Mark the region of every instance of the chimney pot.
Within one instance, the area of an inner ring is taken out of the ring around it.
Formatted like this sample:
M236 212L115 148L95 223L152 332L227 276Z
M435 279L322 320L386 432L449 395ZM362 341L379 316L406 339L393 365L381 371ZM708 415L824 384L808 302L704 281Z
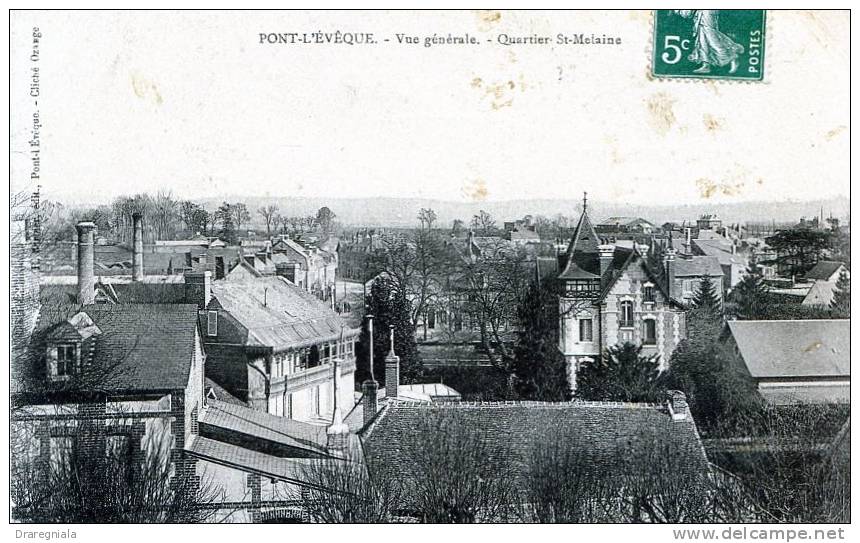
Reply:
M97 226L92 222L80 222L76 226L78 236L77 253L77 260L78 302L83 305L94 303L95 299L94 284L94 247L93 232Z
M683 391L676 390L668 391L669 399L668 407L673 421L679 421L687 419L688 407L686 396Z

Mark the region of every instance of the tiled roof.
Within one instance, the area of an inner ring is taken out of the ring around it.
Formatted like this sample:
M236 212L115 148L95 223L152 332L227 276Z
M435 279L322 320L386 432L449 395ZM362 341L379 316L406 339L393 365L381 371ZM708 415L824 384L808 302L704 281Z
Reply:
M318 454L324 454L326 450L326 426L314 425L267 413L243 406L209 399L199 419L200 424L223 430L258 440L263 440ZM200 433L206 433L202 425Z
M44 349L44 339L55 327L59 326L79 311L84 311L101 331L96 337L92 363L108 368L113 368L100 386L107 390L122 391L159 391L183 388L187 385L193 358L195 354L195 338L197 331L197 309L196 305L176 304L134 304L122 305L104 304L80 306L55 304L42 306L36 332L33 337L33 347L40 351Z
M683 277L690 276L697 277L701 276L720 277L724 275L720 263L715 257L707 256L693 256L688 258L677 257L674 261L676 277Z
M850 319L834 319L830 320L809 320L729 321L727 325L738 347L741 356L752 378L815 377L841 377L850 376Z
M828 280L844 265L842 262L834 261L820 261L806 274L806 278L812 280Z
M248 330L247 344L251 346L272 347L275 351L306 346L326 341L334 341L340 337L342 325L346 337L357 335L361 331L349 327L346 322L325 303L281 277L266 277L240 281L216 281L212 283L212 293L218 305L230 313L232 317Z
M492 403L453 402L435 404L389 403L372 423L361 432L366 454L390 471L390 475L401 481L413 479L416 460L422 458L428 441L440 438L438 420L479 437L486 450L488 465L503 463L511 467L514 476L525 477L537 447L554 440L558 436L572 436L554 444L572 447L574 454L587 456L595 471L612 474L623 472L630 456L639 446L643 451L654 443L649 438L665 438L672 441L693 469L707 471L708 462L692 417L674 422L665 407L651 405L592 402L574 403L504 402Z

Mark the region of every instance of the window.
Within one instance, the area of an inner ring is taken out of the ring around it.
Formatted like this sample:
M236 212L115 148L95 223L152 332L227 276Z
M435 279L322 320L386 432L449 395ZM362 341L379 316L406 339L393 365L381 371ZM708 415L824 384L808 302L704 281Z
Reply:
M49 445L50 449L49 454L49 461L52 472L60 474L65 472L71 468L72 458L76 444L74 436L59 436L57 437L50 437Z
M683 286L682 288L684 297L689 297L693 295L695 286L693 280L685 279L687 280L683 280Z
M643 321L643 344L648 345L652 345L656 344L656 321L653 319L647 319Z
M218 315L217 311L207 311L207 336L217 336L218 332Z
M313 390L314 412L316 415L320 415L321 411L320 392L320 387L316 386Z
M622 327L633 327L633 304L630 300L621 302L621 314L619 326Z
M74 372L77 359L77 346L74 344L61 344L57 346L57 357L55 369L53 376L59 379L65 379L72 375Z
M581 342L592 342L593 340L592 319L579 319L579 337Z
M643 292L643 297L645 302L649 302L650 303L655 301L654 298L654 291L653 286L648 285L644 287Z
M293 394L288 394L286 398L285 415L288 418L293 419Z

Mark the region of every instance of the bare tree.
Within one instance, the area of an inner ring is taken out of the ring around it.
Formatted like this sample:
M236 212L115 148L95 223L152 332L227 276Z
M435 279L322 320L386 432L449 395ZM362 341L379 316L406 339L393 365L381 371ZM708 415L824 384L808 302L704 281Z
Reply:
M399 506L401 499L399 486L387 476L387 471L375 467L369 458L364 463L342 458L322 458L306 461L299 469L299 478L305 485L291 487L285 497L300 503L312 521L326 523L381 523L394 521L395 508Z
M496 227L496 222L490 214L484 210L480 210L479 213L473 216L471 224L473 229L485 236L490 234Z
M247 225L250 221L251 217L246 205L246 204L239 202L230 205L230 211L232 215L232 222L237 232L241 232L243 226Z
M432 229L432 224L436 221L437 217L436 213L433 209L429 208L423 208L418 212L418 218L421 224L421 228Z
M459 420L443 409L430 410L414 430L424 440L421 447L408 448L409 475L404 492L408 508L416 512L424 523L445 523L501 522L516 519L519 497L514 475L514 467L497 451L481 429L463 426Z
M13 517L20 522L39 523L78 523L82 522L125 523L205 522L213 516L224 496L204 474L203 480L183 479L174 474L175 466L171 458L173 439L169 423L151 427L151 435L139 455L134 448L130 436L119 433L132 419L115 418L110 421L79 419L74 422L74 434L64 439L65 447L53 451L48 460L32 445L39 422L21 421L12 423L12 456L10 485Z
M278 206L273 204L272 204L258 208L257 213L262 216L265 222L267 230L267 236L271 237L272 231L272 227L277 225L278 217L279 219L278 210Z

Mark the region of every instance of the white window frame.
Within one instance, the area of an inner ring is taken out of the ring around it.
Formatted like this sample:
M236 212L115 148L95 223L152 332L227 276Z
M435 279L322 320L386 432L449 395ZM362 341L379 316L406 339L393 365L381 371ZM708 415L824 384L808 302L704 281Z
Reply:
M646 318L642 320L642 345L657 345L657 324L656 319L652 318ZM646 333L648 329L648 323L653 323L654 334L653 337L653 342L647 341L648 337Z
M583 343L593 343L593 319L589 317L590 318L582 318L578 319L579 325L579 341ZM583 332L583 326L587 321L587 325L588 335L587 340Z
M634 303L630 300L623 300L620 304L620 311L619 328L630 328L634 326ZM625 318L625 308L629 308L629 320Z

